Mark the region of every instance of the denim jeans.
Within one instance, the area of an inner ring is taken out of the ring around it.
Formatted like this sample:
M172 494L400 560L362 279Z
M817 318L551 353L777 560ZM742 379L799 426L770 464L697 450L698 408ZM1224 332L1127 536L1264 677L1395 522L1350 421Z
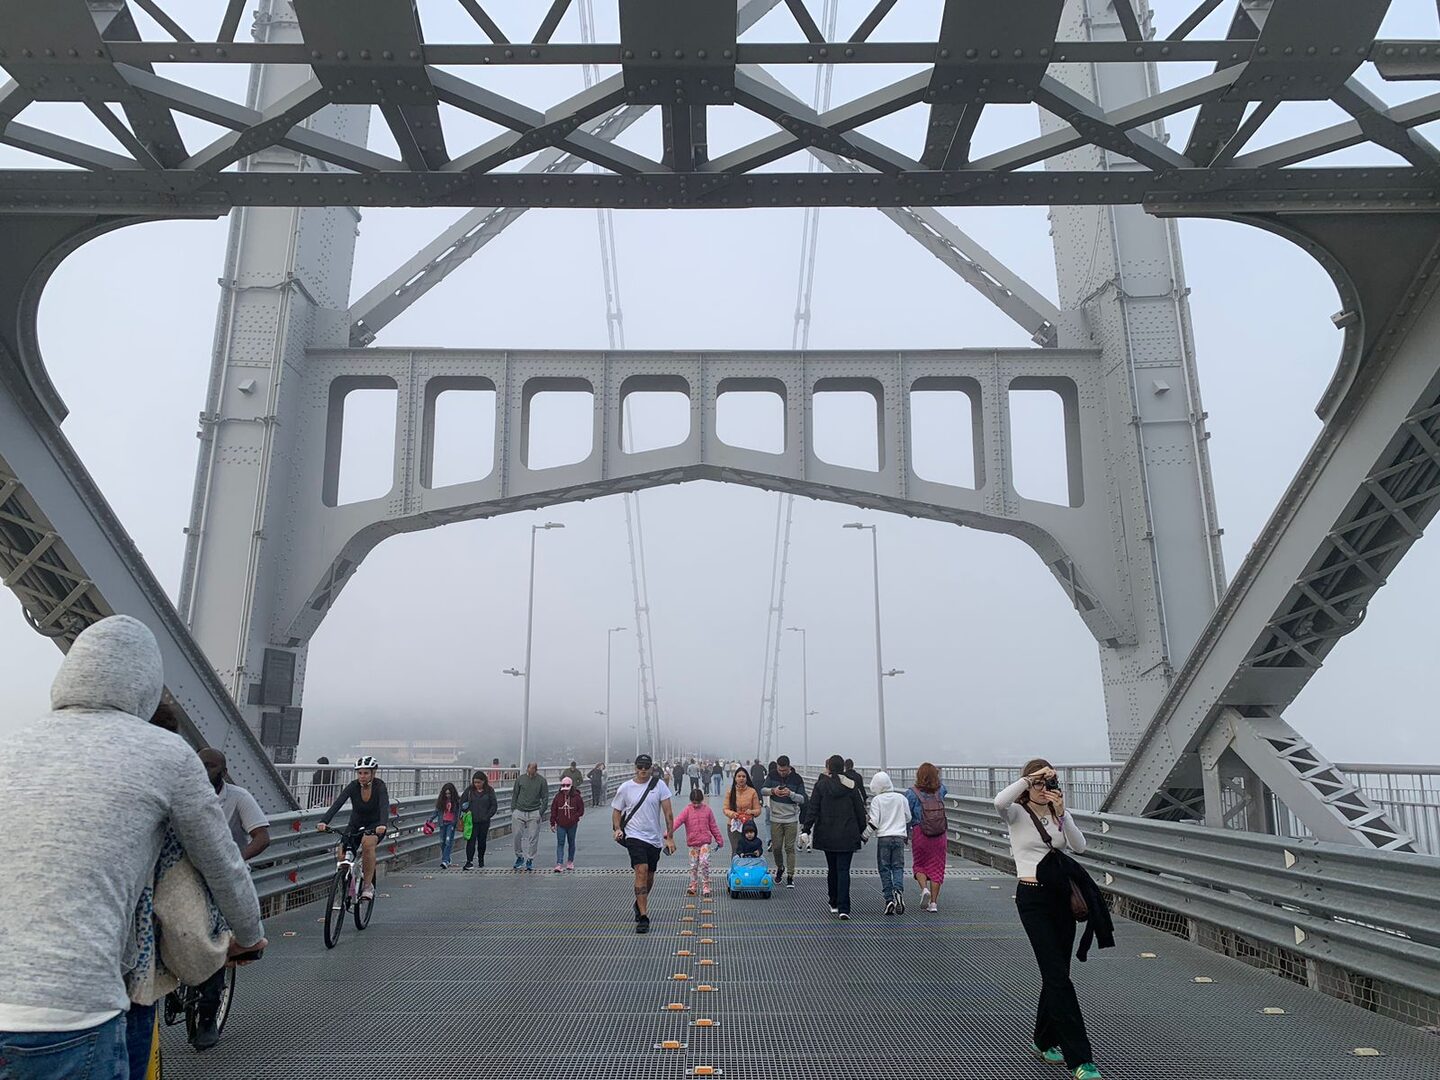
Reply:
M441 862L447 865L451 862L456 830L456 823L440 823Z
M143 1006L132 1002L126 1016L126 1041L130 1080L142 1080L146 1077L153 1054L156 1035L157 1005Z
M882 836L877 838L877 861L884 897L887 902L903 892L903 884L905 873L905 837Z
M98 1027L77 1031L47 1032L0 1032L0 1080L128 1080L129 1066L126 1044L126 1015L122 1013Z
M557 826L555 832L557 847L556 861L557 865L566 861L566 849L568 843L568 860L573 862L575 855L576 834L579 824L570 826Z

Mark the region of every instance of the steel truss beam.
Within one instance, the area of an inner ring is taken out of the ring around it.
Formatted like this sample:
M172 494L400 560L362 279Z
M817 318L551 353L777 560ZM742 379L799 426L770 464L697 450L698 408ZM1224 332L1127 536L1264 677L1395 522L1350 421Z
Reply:
M387 0L298 0L299 40L188 42L174 29L165 41L139 41L109 0L94 0L110 17L103 38L84 0L0 9L0 65L16 82L0 139L74 168L66 170L0 170L0 207L37 208L88 206L118 212L166 211L179 204L214 213L239 205L382 205L704 207L775 205L987 205L1223 198L1237 213L1279 199L1350 208L1434 200L1440 192L1436 151L1413 130L1434 117L1432 108L1382 107L1352 77L1362 64L1392 57L1396 45L1373 41L1388 0L1267 0L1241 5L1225 41L1142 40L1142 12L1126 0L1111 5L1120 40L1055 41L1060 0L991 9L949 0L935 41L762 43L739 40L746 25L706 7L682 12L650 0L621 3L622 41L604 44L552 42L568 3L552 2L528 46L425 43L412 7ZM920 64L923 70L821 115L745 73L761 65ZM202 62L289 65L313 72L313 89L296 101L261 113L150 70L162 62L170 73ZM1109 111L1046 72L1058 62L1106 66L1197 60L1215 62L1214 74ZM537 109L486 87L486 65L619 65L621 74L550 108ZM1334 100L1355 118L1340 130L1289 139L1283 152L1238 153L1258 126L1243 119L1252 103L1265 113L1284 100ZM1031 100L1065 121L1062 129L970 161L968 138L988 103ZM402 152L400 161L307 129L302 121L322 104L378 105ZM40 132L23 121L30 102L83 101L120 142L125 154ZM662 142L647 153L620 148L583 130L586 122L621 104L663 106ZM706 109L739 106L774 120L778 133L713 160L705 153ZM856 130L870 121L921 101L930 105L931 123L922 160ZM288 147L335 166L305 183L224 168L266 146ZM823 149L882 174L861 179L755 171L806 146ZM1028 175L1019 170L1084 145L1119 153L1144 167L1120 182L1106 168ZM607 170L607 175L561 181L543 172L497 172L506 161L559 145ZM443 101L509 128L504 135L451 155L438 107ZM1370 142L1407 159L1401 168L1293 169L1335 147ZM1201 119L1184 154L1139 130L1158 118L1198 106ZM180 144L173 113L195 115L236 133L192 153ZM501 36L477 3L470 10L490 38ZM807 39L815 29L802 4L791 5ZM1440 43L1409 43L1399 52L1429 55ZM228 9L220 37L234 36L234 18ZM111 102L124 107L129 128L109 112ZM868 28L889 10L880 4L866 21Z
M1357 793L1339 782L1340 771L1284 724L1283 713L1337 642L1362 622L1367 604L1440 508L1440 355L1433 346L1440 334L1440 304L1434 291L1440 258L1440 214L1376 216L1366 218L1296 215L1255 221L1300 242L1332 272L1345 306L1337 321L1347 332L1340 372L1322 404L1324 428L1113 789L1105 808L1123 813L1173 816L1178 794L1210 784L1219 748L1232 748L1309 828L1319 833L1339 825L1349 842L1405 850L1410 839Z

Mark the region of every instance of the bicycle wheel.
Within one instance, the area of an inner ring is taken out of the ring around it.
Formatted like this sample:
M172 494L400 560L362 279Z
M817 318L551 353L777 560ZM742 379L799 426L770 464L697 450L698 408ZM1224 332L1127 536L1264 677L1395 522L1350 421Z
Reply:
M324 933L324 941L327 948L333 948L338 941L343 928L348 906L348 890L349 868L341 866L335 873L329 892L325 914Z
M363 931L368 926L374 905L374 898L364 899L363 894L356 899L354 910L354 922L357 930Z
M223 1032L233 1001L237 970L236 966L230 966L225 969L225 981L223 986L216 1019L218 1030Z

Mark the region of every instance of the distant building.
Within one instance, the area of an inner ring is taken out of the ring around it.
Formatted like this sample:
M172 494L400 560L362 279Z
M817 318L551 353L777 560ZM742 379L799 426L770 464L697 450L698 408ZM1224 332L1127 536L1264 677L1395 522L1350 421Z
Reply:
M445 766L463 764L464 745L452 740L366 740L354 745L349 752L352 758L368 755L375 757L383 767L396 766Z

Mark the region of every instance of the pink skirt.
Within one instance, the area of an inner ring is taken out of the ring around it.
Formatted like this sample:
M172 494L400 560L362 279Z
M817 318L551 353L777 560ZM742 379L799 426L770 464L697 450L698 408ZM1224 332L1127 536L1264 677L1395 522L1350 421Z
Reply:
M926 836L918 826L911 831L913 870L914 875L922 875L935 882L944 882L947 852L947 837L943 835L934 837Z

